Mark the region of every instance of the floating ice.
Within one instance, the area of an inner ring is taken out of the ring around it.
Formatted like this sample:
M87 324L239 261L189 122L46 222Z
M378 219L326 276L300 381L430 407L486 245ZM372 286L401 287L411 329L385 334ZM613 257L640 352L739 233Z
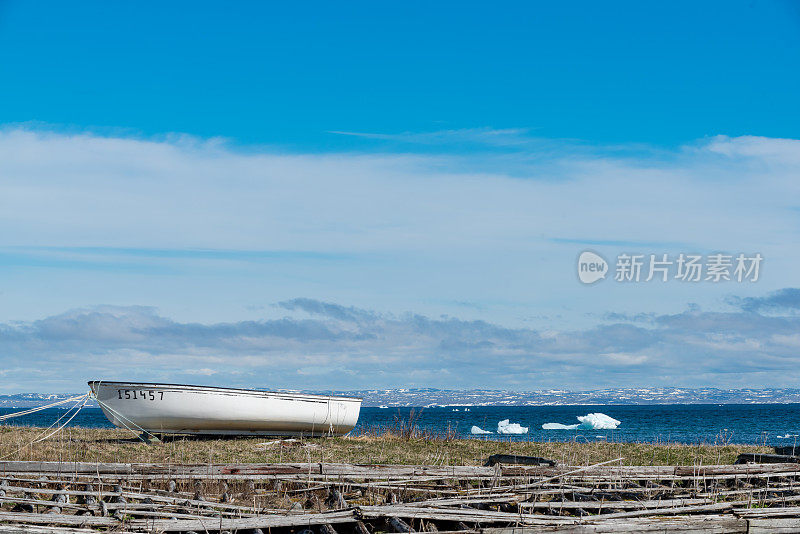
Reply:
M591 413L584 416L578 416L579 424L567 425L556 423L546 423L541 426L546 430L563 430L586 429L616 429L622 422L612 418L602 413Z
M477 426L472 426L471 430L471 434L475 435L492 434L493 432L486 430L484 430Z
M591 413L585 416L580 416L576 418L581 422L580 426L581 428L602 429L616 429L622 422L602 413Z
M549 430L568 430L577 429L579 425L578 424L568 425L557 423L546 423L542 425L542 429Z
M510 423L510 419L506 419L498 422L497 434L527 434L529 427L523 427L517 423Z

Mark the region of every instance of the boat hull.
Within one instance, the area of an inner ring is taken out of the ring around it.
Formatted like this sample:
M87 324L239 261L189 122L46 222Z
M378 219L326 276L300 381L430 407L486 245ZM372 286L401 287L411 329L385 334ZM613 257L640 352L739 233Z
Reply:
M344 435L354 428L360 412L361 399L353 398L187 385L150 383L90 381L89 385L103 412L114 425L135 430L143 429L153 433L176 434L300 436Z

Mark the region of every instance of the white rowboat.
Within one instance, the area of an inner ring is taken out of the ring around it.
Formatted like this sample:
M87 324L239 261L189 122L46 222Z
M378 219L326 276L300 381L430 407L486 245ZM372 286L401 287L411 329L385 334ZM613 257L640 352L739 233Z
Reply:
M354 398L204 386L152 383L89 381L89 386L105 415L114 425L135 430L143 429L151 433L180 434L299 436L343 435L352 430L358 419L362 399Z

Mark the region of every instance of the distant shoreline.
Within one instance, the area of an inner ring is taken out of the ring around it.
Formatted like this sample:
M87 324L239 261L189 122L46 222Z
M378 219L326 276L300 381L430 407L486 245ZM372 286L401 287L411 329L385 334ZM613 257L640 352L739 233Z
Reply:
M800 405L800 400L796 401L772 401L750 402L684 402L612 403L561 403L539 404L448 404L426 405L411 405L399 404L386 406L364 403L361 408L378 409L415 409L419 410L453 408L495 408L560 407L584 407L588 408L601 407L652 406L735 406L776 405L786 406L791 405ZM41 405L42 401L37 402L31 401L26 403L16 404L0 404L0 409L20 409L34 407ZM95 408L99 407L95 401L90 400L86 402L85 407ZM70 406L60 406L55 408L67 410ZM68 397L74 394L64 396Z
M555 390L521 391L473 389L398 388L388 389L334 390L295 390L272 388L279 391L289 391L338 396L356 396L364 399L363 407L422 408L445 407L469 407L602 406L692 405L715 405L800 404L800 388L731 389L659 387L655 388L608 388L584 391ZM76 395L74 393L21 393L0 396L0 408L25 408Z

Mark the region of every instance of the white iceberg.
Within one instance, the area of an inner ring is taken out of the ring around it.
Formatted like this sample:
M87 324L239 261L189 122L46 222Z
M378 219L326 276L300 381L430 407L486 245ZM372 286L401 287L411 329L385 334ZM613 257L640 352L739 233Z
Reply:
M577 419L581 422L577 424L567 425L556 423L546 423L542 425L542 429L549 430L564 430L587 429L616 429L622 422L602 413L591 413L584 416L578 416Z
M581 422L580 428L593 429L616 429L622 422L602 413L591 413L585 416L580 416L576 418Z
M475 435L479 435L492 434L493 432L486 430L484 430L477 426L472 426L471 430L471 434Z
M527 434L529 427L523 427L517 423L510 423L510 419L506 419L498 422L497 434Z

